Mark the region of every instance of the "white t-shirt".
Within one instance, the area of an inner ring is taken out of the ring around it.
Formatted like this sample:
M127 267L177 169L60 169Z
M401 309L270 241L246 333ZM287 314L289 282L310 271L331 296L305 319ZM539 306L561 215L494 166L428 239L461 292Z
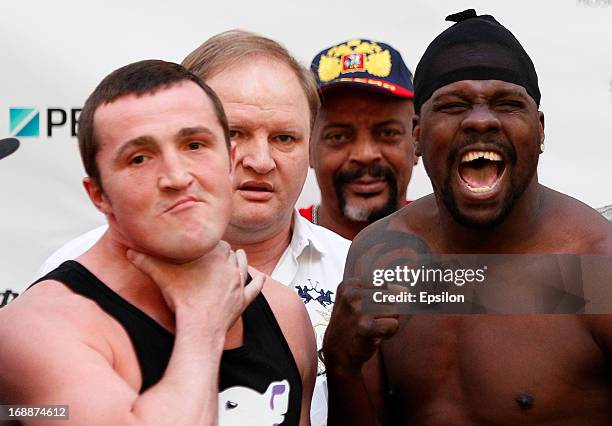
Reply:
M293 214L292 237L289 245L282 255L271 275L272 278L294 289L304 302L316 333L317 351L321 350L324 333L328 323L335 299L336 289L342 279L347 254L351 242L323 227L314 224L299 215L297 210ZM39 272L39 277L45 275L66 260L73 259L81 255L95 244L107 229L107 224L88 232L70 241L55 252L44 262ZM315 426L327 424L327 386L324 366L319 358L317 377L311 407L311 424Z

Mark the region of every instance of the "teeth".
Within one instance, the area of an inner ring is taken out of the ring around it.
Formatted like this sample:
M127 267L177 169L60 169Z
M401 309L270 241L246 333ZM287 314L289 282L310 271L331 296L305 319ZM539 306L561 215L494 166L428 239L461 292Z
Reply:
M492 161L503 161L502 157L498 154L494 152L488 151L471 151L464 154L461 159L461 163L470 162L480 158L483 158Z
M472 192L477 193L482 193L490 190L492 189L488 186L481 187L477 188L474 188L469 185L467 185L468 189Z

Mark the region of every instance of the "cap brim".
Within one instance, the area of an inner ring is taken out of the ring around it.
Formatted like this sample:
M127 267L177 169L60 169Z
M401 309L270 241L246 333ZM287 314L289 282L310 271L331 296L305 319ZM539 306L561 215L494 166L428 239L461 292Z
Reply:
M362 89L406 99L414 99L414 92L404 87L380 80L360 78L343 78L334 80L319 86L321 93L338 88L349 87Z
M17 139L13 138L0 139L0 159L8 156L15 152L19 147L20 143Z

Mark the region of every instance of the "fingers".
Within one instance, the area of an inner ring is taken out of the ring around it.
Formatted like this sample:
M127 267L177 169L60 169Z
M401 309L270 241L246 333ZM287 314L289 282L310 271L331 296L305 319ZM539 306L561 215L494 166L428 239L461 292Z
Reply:
M362 336L376 341L382 339L387 339L393 336L397 331L399 327L399 322L397 318L368 318L360 324L360 333Z
M245 285L248 273L248 265L247 258L245 252L241 249L240 249L235 252L235 254L239 271L240 272L241 282L240 284L243 286Z
M263 287L266 276L260 273L253 276L253 278L249 284L244 287L244 300L243 309L247 307L255 298L259 294Z
M128 260L138 269L153 279L156 274L157 270L157 260L145 254L136 251L129 248L126 253Z

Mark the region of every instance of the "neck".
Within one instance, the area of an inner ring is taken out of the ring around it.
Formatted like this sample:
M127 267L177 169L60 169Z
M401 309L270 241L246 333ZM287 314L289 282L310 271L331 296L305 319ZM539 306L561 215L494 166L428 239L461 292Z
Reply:
M359 222L350 220L344 216L344 214L336 212L326 203L322 202L318 208L318 220L317 224L333 231L343 237L349 240L353 240L359 232L370 224L369 222Z
M228 227L224 239L231 245L234 250L240 249L244 250L247 256L249 265L262 272L268 275L272 273L278 262L290 243L292 235L291 227L292 221L292 215L289 220L285 221L279 226L266 233L254 233L247 229L236 229Z
M436 197L439 214L439 233L440 237L439 245L442 252L451 253L496 253L529 252L531 246L537 246L539 232L542 228L542 221L545 216L545 188L538 184L536 177L515 203L510 213L503 222L493 227L481 229L466 226L457 222L447 210L442 200Z
M154 319L170 332L174 332L174 316L164 299L158 286L145 274L133 266L126 256L128 247L117 234L111 225L109 229L95 245L81 256L76 259L93 273L97 278L122 297Z

